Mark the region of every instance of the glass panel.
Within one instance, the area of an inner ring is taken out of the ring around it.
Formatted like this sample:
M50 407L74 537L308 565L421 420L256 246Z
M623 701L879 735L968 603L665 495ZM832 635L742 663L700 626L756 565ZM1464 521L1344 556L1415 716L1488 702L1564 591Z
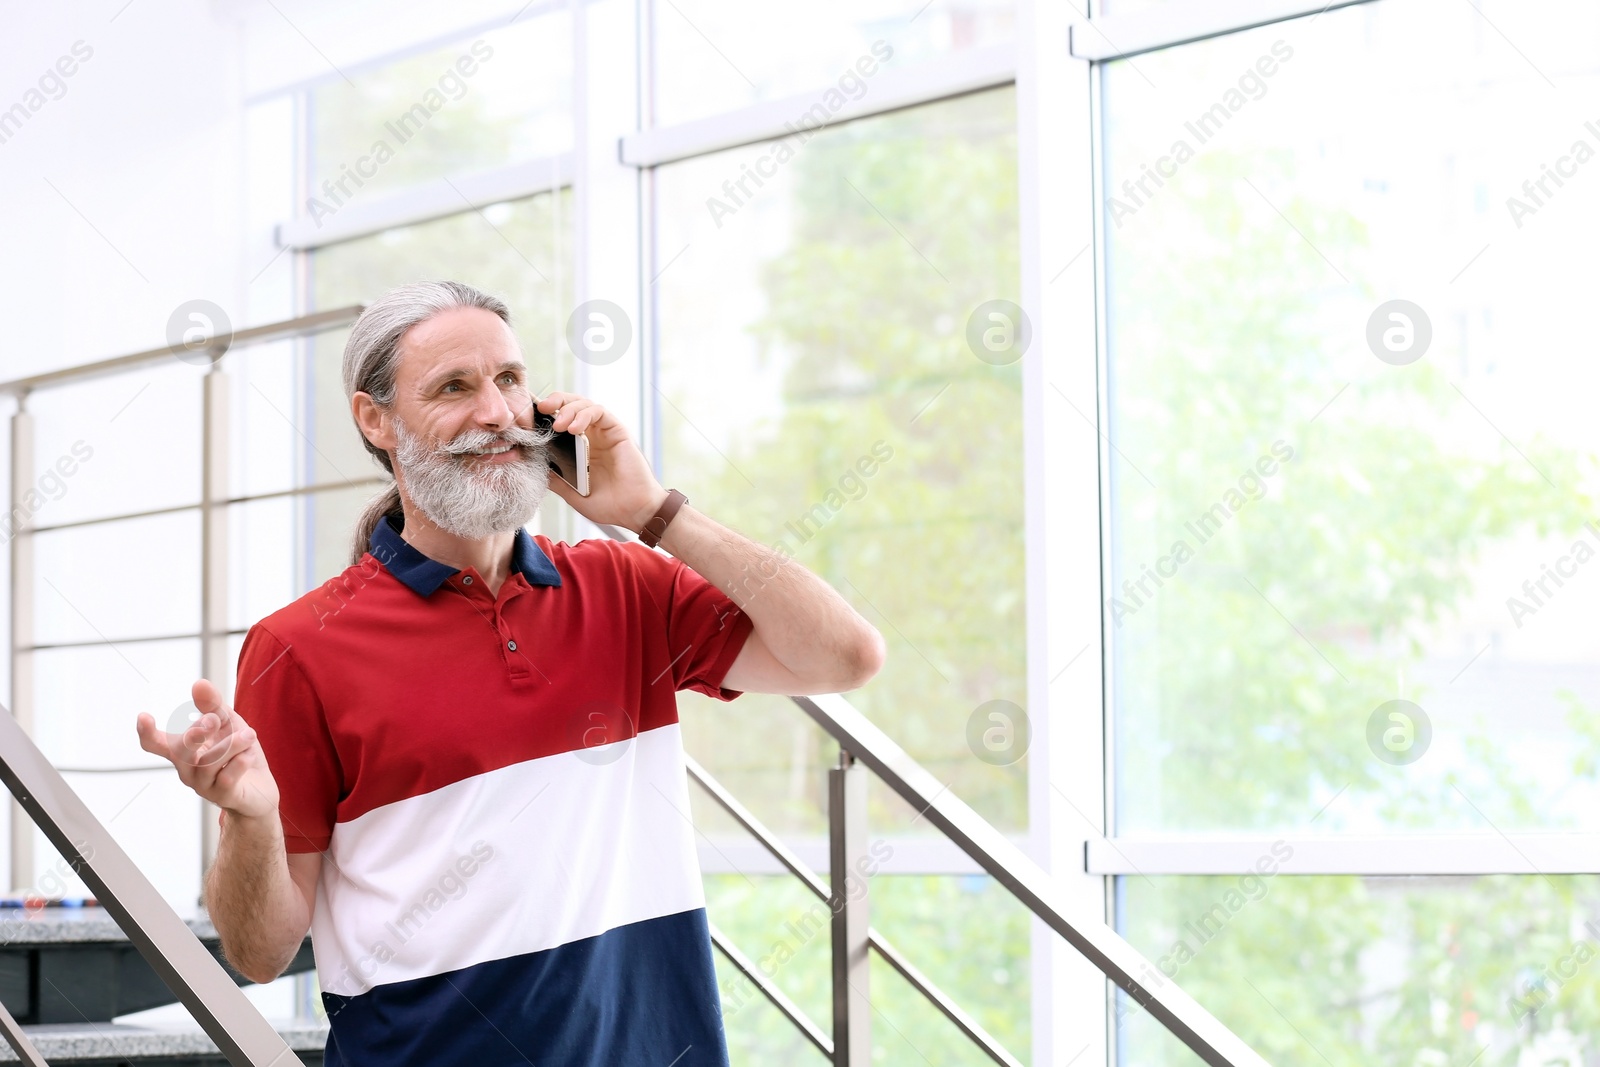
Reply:
M353 526L372 493L364 489L338 489L296 497L281 497L232 505L229 510L230 558L249 564L230 568L230 629L245 629L341 572L351 564Z
M791 841L799 835L825 839L828 832L827 809L827 770L837 762L838 745L810 720L788 696L747 692L732 703L720 702L688 690L677 693L685 745L719 783L772 829ZM694 823L712 840L749 840L745 830L699 788L690 790ZM761 723L762 745L738 746L737 723ZM869 791L876 797L879 785L875 777L869 781ZM720 714L719 707L740 710L740 716ZM874 825L875 832L884 832L885 826ZM736 759L730 754L735 748L741 751Z
M1024 1062L1031 1062L1030 913L988 875L932 876L894 876L874 878L871 888L871 923L915 966L981 1024L1003 1046ZM874 1042L887 1044L896 1062L981 1065L992 1062L891 968L882 964L873 970L875 1016Z
M55 766L72 769L65 776L72 787L173 906L186 915L194 912L199 885L199 802L168 765L140 749L135 728L136 715L147 711L163 729L176 709L185 704L200 669L197 638L92 647L41 650L35 654L36 717L33 737ZM35 832L35 888L57 894L84 895L86 890L48 842Z
M189 688L199 676L199 639L190 639L138 642L110 646L46 649L35 652L36 680L35 742L52 762L64 767L97 768L156 765L156 759L140 749L133 724L138 713L149 712L163 728L177 707L189 700Z
M817 136L730 218L708 215L705 197L774 150L765 144L661 168L656 298L660 341L660 471L703 509L746 535L789 552L832 585L885 634L890 659L877 679L848 697L985 817L1008 829L1027 822L1023 746L997 752L968 745L991 725L985 712L1025 702L1020 366L977 358L965 339L982 303L1015 296L1018 286L1014 94L1007 88L833 128ZM782 743L750 721L797 723L777 697L723 703L684 694L682 715L689 748L768 824L781 831L817 829L809 799L833 750L798 726L779 727ZM874 828L902 814L875 802ZM757 596L759 574L746 587Z
M1013 0L873 0L867 3L831 0L803 5L748 4L730 0L669 0L654 5L655 51L657 68L656 123L665 126L789 95L814 92L815 98L797 111L796 124L814 102L830 116L851 100L870 96L881 73L968 48L1010 41L1015 27Z
M1595 10L1560 4L1571 19L1510 14L1492 33L1474 6L1426 0L1407 5L1361 5L1106 67L1110 549L1106 631L1113 645L1117 826L1120 832L1264 829L1342 831L1600 829L1600 787L1589 743L1600 734L1600 655L1591 639L1596 587L1580 567L1600 555L1592 396L1600 373L1571 347L1588 330L1586 275L1600 203L1549 178L1593 157L1592 129L1548 102L1552 84L1580 96L1596 89L1595 53L1575 27L1595 25Z
M68 784L178 914L189 917L199 914L201 805L197 796L179 781L170 765L147 772L111 774L65 774ZM35 892L49 896L85 897L95 895L37 829L34 833L34 881L29 887L13 887L13 892ZM124 732L137 745L131 715Z
M298 504L295 498L275 498L229 506L228 514L229 556L249 565L229 567L229 629L244 629L292 601L305 591L296 576L304 572L304 540L300 533L303 528L297 521Z
M312 198L302 213L323 219L352 201L368 202L374 194L441 177L559 153L571 149L571 38L569 13L562 10L521 19L514 25L320 86L311 93Z
M1025 910L987 876L882 876L871 879L871 923L916 966L1011 1051L1026 1060L1030 1041L1029 921ZM826 1033L830 1025L830 910L789 876L707 875L708 910L712 921ZM874 953L872 984L874 1061L890 1065L951 1067L992 1062ZM821 1062L814 1048L718 953L717 958L721 1002L732 1062L809 1065Z
M205 369L173 358L168 365L158 365L132 372L39 391L28 398L27 409L34 415L36 480L30 488L36 493L32 521L40 526L198 502L200 496L201 390Z
M1272 1064L1472 1064L1489 1067L1585 1063L1600 1008L1600 925L1596 925L1600 878L1524 876L1461 878L1259 877L1129 877L1117 880L1125 935L1157 966ZM1202 1062L1120 992L1114 1015L1120 1062L1152 1067L1189 1067Z
M199 509L42 532L35 535L35 642L41 644L74 641L99 641L198 632L200 625L200 516Z
M565 312L571 296L570 254L572 217L570 192L543 194L431 222L400 228L315 251L312 256L314 310L369 302L396 284L453 277L498 295L508 303L532 373L543 376L541 383L555 374L555 353L566 354ZM320 336L318 350L342 352L345 330ZM349 411L342 405L342 386L338 413L349 423Z
M307 396L304 348L315 342L287 341L235 350L226 357L231 409L230 494L236 496L257 495L306 486L319 477L335 482L355 481L382 474L332 456L333 446L310 436L315 405ZM348 331L340 330L329 336L341 345Z

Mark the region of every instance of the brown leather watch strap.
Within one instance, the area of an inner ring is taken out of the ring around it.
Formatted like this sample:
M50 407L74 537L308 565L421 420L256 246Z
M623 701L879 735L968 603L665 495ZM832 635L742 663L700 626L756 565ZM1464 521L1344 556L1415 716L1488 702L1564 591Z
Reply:
M655 548L668 525L682 506L687 503L687 497L676 489L669 489L667 498L656 513L645 525L639 534L641 542L648 548Z

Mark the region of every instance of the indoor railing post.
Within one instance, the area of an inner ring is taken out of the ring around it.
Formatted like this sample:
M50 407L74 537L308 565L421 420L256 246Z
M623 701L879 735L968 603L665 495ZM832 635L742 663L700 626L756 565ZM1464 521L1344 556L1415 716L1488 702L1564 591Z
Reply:
M867 813L867 768L859 764L847 749L841 748L838 766L829 770L830 896L832 947L832 991L834 1067L867 1067L871 1062L871 1006L869 996L869 921Z
M34 734L34 592L35 572L32 510L36 507L34 417L26 409L28 395L26 391L17 393L17 408L11 420L11 469L9 507L1 527L9 540L11 604L11 713L24 733ZM9 891L26 891L34 882L33 848L36 841L32 822L20 804L12 800L10 824ZM35 499L30 501L28 493L35 493Z
M222 371L219 355L203 380L201 512L202 541L201 576L201 675L211 680L226 695L232 663L228 645L228 498L230 429L229 424L229 379ZM215 858L219 840L218 807L202 799L200 806L200 869L202 880Z

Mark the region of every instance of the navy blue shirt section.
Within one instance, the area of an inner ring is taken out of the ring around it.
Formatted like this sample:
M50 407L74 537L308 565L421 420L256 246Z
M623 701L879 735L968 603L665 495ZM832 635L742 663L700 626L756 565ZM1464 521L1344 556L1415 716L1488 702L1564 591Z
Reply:
M729 1067L705 910L698 909L623 926L545 951L494 960L444 974L381 985L355 997L321 994L332 1027L325 1054L325 1067L572 1067Z
M429 596L448 578L459 570L430 558L405 541L388 515L377 523L370 539L370 552L396 577L420 595ZM548 556L541 550L526 529L519 527L516 532L512 552L512 571L521 573L531 584L560 587L561 576Z

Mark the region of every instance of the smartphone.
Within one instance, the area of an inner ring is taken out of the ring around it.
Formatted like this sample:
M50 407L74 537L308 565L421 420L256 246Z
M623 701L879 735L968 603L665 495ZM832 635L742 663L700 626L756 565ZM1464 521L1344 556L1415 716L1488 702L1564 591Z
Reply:
M548 445L550 453L550 468L581 496L587 497L590 493L588 444L585 436L562 431L556 433ZM547 429L553 425L554 416L536 410L534 414L535 427Z

